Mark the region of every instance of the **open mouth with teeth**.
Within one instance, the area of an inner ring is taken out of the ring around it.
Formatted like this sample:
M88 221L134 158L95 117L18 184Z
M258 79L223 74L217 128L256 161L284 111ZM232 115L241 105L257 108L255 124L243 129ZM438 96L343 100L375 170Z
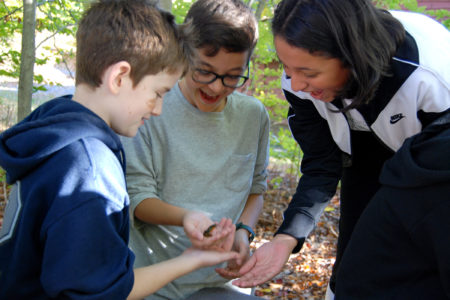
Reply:
M203 101L208 104L209 103L211 104L217 102L219 100L220 96L211 96L207 94L201 90L200 91L200 95Z

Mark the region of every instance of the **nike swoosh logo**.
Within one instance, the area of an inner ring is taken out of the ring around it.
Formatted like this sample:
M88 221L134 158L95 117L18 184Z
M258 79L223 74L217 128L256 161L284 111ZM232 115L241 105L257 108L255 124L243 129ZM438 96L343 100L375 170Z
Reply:
M390 120L390 124L394 124L398 122L405 117L401 112L400 114L398 114L391 116Z

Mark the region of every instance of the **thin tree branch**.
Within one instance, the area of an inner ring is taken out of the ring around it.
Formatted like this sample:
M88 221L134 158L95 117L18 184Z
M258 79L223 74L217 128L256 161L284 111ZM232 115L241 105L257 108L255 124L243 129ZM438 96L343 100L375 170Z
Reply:
M57 29L57 30L40 42L35 48L36 49L37 49L44 43L48 40L55 37L55 36L63 30L76 25L77 24L69 24L65 26Z

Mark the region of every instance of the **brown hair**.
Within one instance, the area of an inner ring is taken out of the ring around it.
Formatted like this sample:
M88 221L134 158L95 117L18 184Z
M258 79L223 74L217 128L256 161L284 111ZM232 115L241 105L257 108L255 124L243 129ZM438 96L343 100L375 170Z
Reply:
M240 52L249 51L249 57L255 46L258 38L258 29L256 19L249 7L239 0L197 0L191 7L188 12L185 19L185 24L186 28L189 32L189 39L195 49L206 48L208 56L214 56L222 47L230 52Z
M101 85L101 78L105 70L111 65L120 61L127 61L131 66L131 78L135 87L144 76L156 74L164 70L174 72L182 68L186 69L190 53L189 48L185 42L182 32L176 25L172 14L160 10L146 0L101 0L91 5L80 21L76 37L77 43L76 68L76 84L86 84L95 88Z

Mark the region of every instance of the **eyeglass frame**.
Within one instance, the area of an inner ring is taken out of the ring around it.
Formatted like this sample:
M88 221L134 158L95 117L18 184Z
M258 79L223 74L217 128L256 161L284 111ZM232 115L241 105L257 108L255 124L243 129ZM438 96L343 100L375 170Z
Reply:
M192 80L198 83L205 84L210 84L214 82L218 79L220 78L222 82L223 86L230 88L237 88L241 87L246 83L249 78L250 72L250 66L248 62L247 67L247 76L241 75L228 75L230 74L220 75L212 71L208 71L198 68L194 68L191 76ZM200 71L205 72L211 74L215 76L212 80L207 82L199 81L194 78L194 72L196 71ZM244 78L244 80L242 84L237 86L231 86L227 85L224 81L225 80L223 79L229 77L237 77Z

